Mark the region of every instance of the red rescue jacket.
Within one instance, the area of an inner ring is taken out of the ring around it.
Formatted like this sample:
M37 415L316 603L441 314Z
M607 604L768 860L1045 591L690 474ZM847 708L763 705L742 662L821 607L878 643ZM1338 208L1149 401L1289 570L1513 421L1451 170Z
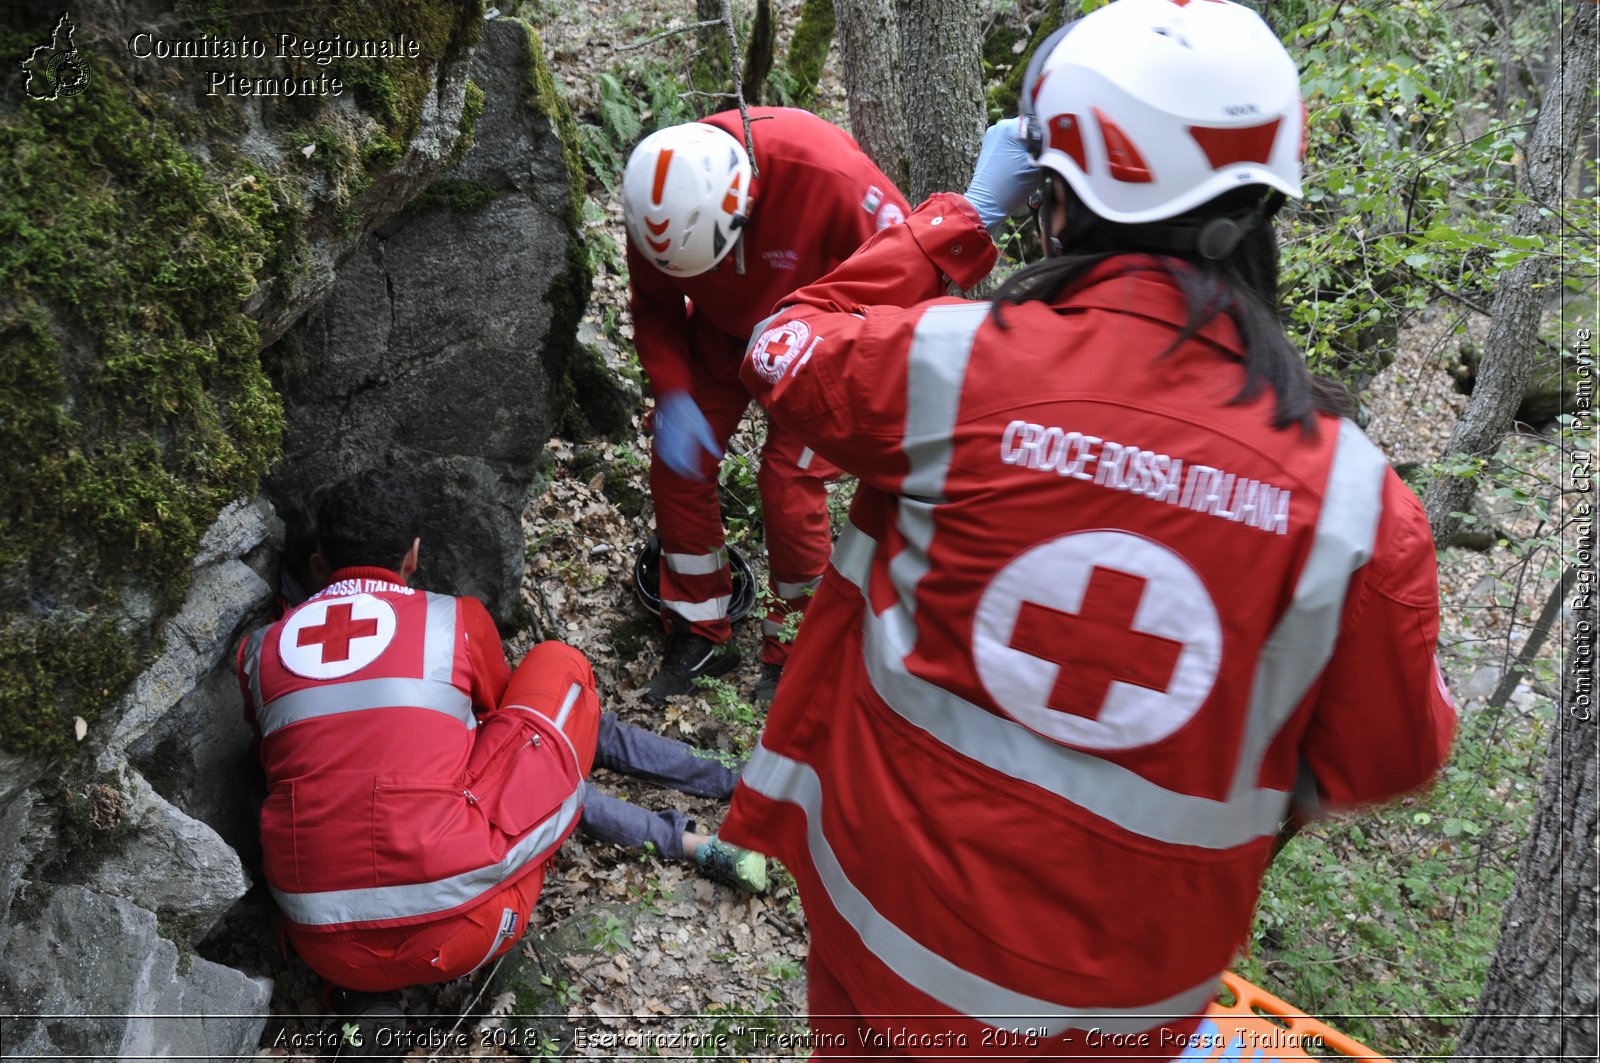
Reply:
M1320 416L1316 435L1270 428L1272 396L1230 406L1244 375L1233 324L1219 319L1166 355L1188 315L1182 292L1147 259L1114 259L1057 300L1005 308L1001 330L985 304L937 298L951 278L968 285L987 273L996 252L967 202L942 194L869 242L836 272L799 291L749 350L742 377L772 416L862 483L849 520L793 650L758 750L746 768L722 837L778 856L797 876L816 948L862 1012L887 1031L964 1038L961 1055L984 1055L984 1032L1023 1027L1046 1035L992 1051L1148 1055L1193 1028L1247 932L1272 839L1293 803L1352 806L1425 785L1444 760L1455 715L1434 663L1438 610L1434 554L1422 508L1354 424Z
M303 932L417 924L447 917L505 884L538 870L577 823L584 795L579 762L566 735L538 713L526 713L536 733L531 742L519 728L491 728L494 741L479 742L478 713L493 708L510 678L495 626L480 602L410 589L388 570L342 569L327 588L248 638L239 649L238 665L247 716L256 728L269 791L261 816L265 875L291 930Z

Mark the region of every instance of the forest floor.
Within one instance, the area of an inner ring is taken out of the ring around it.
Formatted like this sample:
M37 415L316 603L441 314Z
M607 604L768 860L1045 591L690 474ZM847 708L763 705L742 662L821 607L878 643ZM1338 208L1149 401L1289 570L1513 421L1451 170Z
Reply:
M500 971L407 995L413 1037L431 1037L409 1053L414 1059L505 1058L515 1056L804 1058L805 1050L779 1038L803 1032L806 931L792 880L779 869L767 895L752 898L708 882L690 867L574 835L551 868L538 911L540 924ZM1454 894L1426 901L1429 914L1399 921L1444 936L1455 913L1440 908L1468 902L1496 919L1531 811L1539 761L1531 754L1550 709L1556 647L1546 647L1532 681L1518 685L1505 706L1487 709L1485 703L1554 583L1548 553L1522 554L1506 545L1547 536L1536 502L1512 492L1485 494L1479 524L1498 533L1485 551L1451 549L1440 554L1444 623L1440 664L1466 716L1493 716L1487 732L1520 759L1510 780L1474 761L1469 836L1426 834L1424 799L1404 805L1402 828L1362 820L1311 830L1297 843L1312 875L1374 859L1365 849L1387 845L1375 873L1400 875L1443 852L1447 870L1391 903L1410 904L1434 887ZM715 688L656 710L640 696L664 645L658 624L636 601L631 588L632 559L653 530L646 481L649 442L637 416L627 438L608 441L553 440L549 448L548 484L527 508L528 564L523 596L533 622L506 644L513 662L538 638L560 638L586 653L595 666L604 707L637 724L738 760L754 745L762 720L751 704L759 652L758 613L735 627L744 665ZM1383 913L1317 910L1284 916L1265 903L1247 972L1309 1012L1331 1010L1298 975L1298 937L1330 945L1328 978L1419 983L1417 1000L1391 992L1376 1009L1386 1015L1353 1024L1390 1053L1431 1054L1447 1046L1452 1024L1424 1016L1466 1010L1468 990L1441 991L1447 975L1408 967L1404 945L1348 930ZM1363 397L1370 435L1396 463L1435 461L1466 402L1449 373L1463 336L1480 335L1485 322L1438 307L1403 331L1396 359ZM599 74L623 74L689 49L687 36L639 50L631 47L693 10L684 1L621 5L554 0L514 8L539 26L554 70L581 121L597 122ZM620 255L602 255L581 337L622 374L637 377ZM758 567L764 564L753 466L762 430L759 417L748 414L724 468L723 501L731 541ZM683 807L707 830L716 828L726 808L599 770L593 784L648 807ZM1536 499L1556 475L1546 439L1530 435L1509 448L1519 490ZM591 176L587 236L619 248L624 237L618 196ZM285 1010L316 1011L312 986L302 970L278 991ZM843 97L831 59L816 109L843 125ZM798 12L798 0L775 3L780 58ZM1334 909L1364 896L1355 889L1327 901ZM261 1058L302 1058L281 1047L265 1047ZM1463 885L1448 877L1463 861L1472 865ZM840 516L851 487L836 486Z

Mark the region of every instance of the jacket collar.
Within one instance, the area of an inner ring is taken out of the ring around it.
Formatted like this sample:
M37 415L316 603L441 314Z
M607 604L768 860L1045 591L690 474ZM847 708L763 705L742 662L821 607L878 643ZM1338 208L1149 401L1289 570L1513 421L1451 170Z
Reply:
M1182 330L1189 317L1187 298L1168 270L1192 271L1193 267L1181 260L1146 254L1117 255L1095 265L1073 285L1056 297L1051 305L1060 309L1100 309L1142 317L1167 324L1176 331ZM1231 318L1219 313L1198 331L1198 336L1236 355L1242 351L1243 343Z
M406 587L406 582L397 572L378 566L350 566L334 571L327 584L317 592L317 596L326 593L332 588L347 581L357 581L366 580L391 584L402 589Z

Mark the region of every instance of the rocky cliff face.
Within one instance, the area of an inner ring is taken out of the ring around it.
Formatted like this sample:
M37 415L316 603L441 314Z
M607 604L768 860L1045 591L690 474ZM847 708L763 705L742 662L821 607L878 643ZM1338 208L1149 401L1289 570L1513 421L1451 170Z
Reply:
M264 477L292 520L297 498L335 473L375 462L405 462L469 514L458 562L439 549L433 571L502 602L523 542L518 521L540 450L571 395L571 339L588 280L576 262L571 198L579 175L536 40L522 24L483 24L477 3L373 2L271 15L230 15L227 4L75 4L70 38L60 37L59 10L23 2L0 32L0 58L44 56L50 79L7 82L0 107L0 527L0 1002L0 1012L61 1017L6 1022L9 1053L215 1058L254 1052L272 987L266 979L205 960L195 952L252 886L259 783L232 673L232 651L242 633L266 619L277 589L285 523L257 490ZM276 35L291 30L304 40L414 40L415 59L279 58ZM247 78L343 78L342 96L208 95L210 66ZM136 53L197 38L264 40L268 58L189 61ZM34 99L36 86L77 89Z
M269 494L293 525L314 489L370 465L390 465L413 473L431 501L418 585L480 597L503 622L516 604L524 564L521 523L541 450L575 398L573 362L583 354L571 340L587 298L589 276L576 255L579 165L569 120L562 116L536 35L521 21L488 22L470 68L470 88L485 100L471 149L408 208L373 231L345 261L329 297L268 354L287 406L286 452L269 479Z

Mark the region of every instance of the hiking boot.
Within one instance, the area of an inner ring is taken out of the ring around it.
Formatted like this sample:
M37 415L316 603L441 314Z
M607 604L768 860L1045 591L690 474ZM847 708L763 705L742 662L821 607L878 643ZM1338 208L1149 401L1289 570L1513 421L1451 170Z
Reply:
M763 707L771 704L776 695L783 668L781 664L773 664L763 663L754 693L754 702L756 706Z
M385 1063L399 1060L403 1055L406 1020L395 995L345 991L337 1058L341 1060L364 1060L370 1063Z
M696 678L721 676L736 667L739 661L737 650L730 644L717 644L703 637L688 633L674 633L671 637L660 669L651 680L645 692L646 701L655 705L663 705L671 697L692 692Z
M696 853L695 860L702 873L714 880L752 894L761 894L767 887L767 860L761 854L734 846L713 835Z

